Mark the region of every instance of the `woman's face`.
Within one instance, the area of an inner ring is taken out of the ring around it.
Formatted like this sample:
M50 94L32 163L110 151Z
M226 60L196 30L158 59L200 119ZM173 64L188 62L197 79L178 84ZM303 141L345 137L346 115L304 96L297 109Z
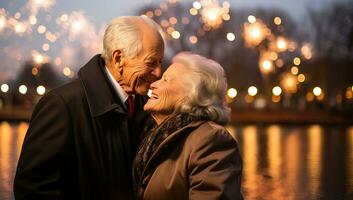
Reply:
M174 112L187 97L187 89L189 85L185 79L188 75L189 71L183 64L177 63L173 63L164 73L161 79L151 84L152 95L147 102L144 107L145 111L152 112L150 113L155 114L162 115L166 117Z

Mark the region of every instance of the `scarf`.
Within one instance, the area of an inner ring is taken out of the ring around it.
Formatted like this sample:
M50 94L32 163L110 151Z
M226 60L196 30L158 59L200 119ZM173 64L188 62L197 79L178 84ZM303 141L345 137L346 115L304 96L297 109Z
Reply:
M184 113L185 114L177 114L170 117L165 120L158 126L152 117L147 121L144 131L144 137L142 140L141 144L138 149L133 165L133 173L134 189L136 193L140 187L139 182L141 178L143 171L149 160L155 151L158 147L169 135L178 130L186 126L192 122L198 120L188 114ZM150 177L152 173L148 175L147 180L149 181Z

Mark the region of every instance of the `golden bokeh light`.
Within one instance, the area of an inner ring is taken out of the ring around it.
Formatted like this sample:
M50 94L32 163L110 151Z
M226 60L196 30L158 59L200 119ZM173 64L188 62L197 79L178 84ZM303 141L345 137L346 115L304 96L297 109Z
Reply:
M175 39L179 39L181 35L180 32L175 30L175 31L172 32L171 36Z
M37 30L39 34L41 34L45 33L46 29L47 28L43 25L39 25L41 26L38 26Z
M275 17L274 19L274 23L277 25L281 25L282 21L280 17Z
M197 36L193 35L189 37L189 39L190 43L195 44L199 41L198 40Z
M298 76L298 80L301 84L302 83L304 82L306 78L304 74L299 74Z
M46 88L44 86L40 85L36 88L37 94L42 95L46 92Z
M318 97L319 96L322 94L322 89L319 87L314 87L313 90L313 94Z
M196 9L200 9L202 5L201 4L200 2L196 1L194 2L193 3L193 7Z
M63 74L68 77L72 74L72 72L70 68L66 67L63 69Z
M298 66L300 65L301 61L302 60L298 57L296 57L293 59L293 63Z
M282 92L282 91L281 87L277 86L274 86L276 87L273 87L272 92L274 96L280 96Z
M296 66L292 66L291 68L291 72L293 75L297 75L299 72L299 68ZM298 80L299 80L299 79L298 78Z
M314 99L314 95L310 92L309 91L306 95L306 99L308 102L312 102Z
M258 93L258 89L254 86L250 86L248 89L248 94L253 97Z
M255 23L256 21L256 17L252 15L249 15L248 18L248 22L251 23Z
M1 90L3 93L7 93L9 90L9 85L7 84L2 84L1 86Z
M297 91L297 86L298 82L297 77L293 75L290 73L284 73L281 77L280 83L281 87L285 92L290 93L296 93Z
M23 85L20 85L19 88L19 92L22 94L26 94L27 92L27 86Z
M192 8L189 10L190 14L194 16L198 14L198 10L194 8Z
M227 92L227 96L231 98L235 98L237 95L237 90L234 88L229 88Z
M230 32L228 34L227 32L226 38L227 36L227 40L232 41L236 40L235 39L235 34Z

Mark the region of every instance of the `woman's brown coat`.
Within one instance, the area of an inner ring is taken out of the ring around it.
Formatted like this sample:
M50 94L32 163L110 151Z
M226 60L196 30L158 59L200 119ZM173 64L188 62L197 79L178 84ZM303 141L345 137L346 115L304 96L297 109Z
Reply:
M187 126L171 134L156 150L146 165L140 180L141 186L138 193L141 198L155 200L176 199L180 200L185 199L203 200L212 199L230 199L235 200L242 199L241 188L241 184L242 162L237 142L224 127L212 122L193 122ZM148 182L148 175L152 175Z

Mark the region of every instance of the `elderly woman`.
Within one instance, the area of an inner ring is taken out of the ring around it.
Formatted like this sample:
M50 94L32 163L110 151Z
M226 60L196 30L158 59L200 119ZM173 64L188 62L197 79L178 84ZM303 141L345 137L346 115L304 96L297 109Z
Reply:
M139 199L149 199L153 200L174 199L180 200L187 199L203 200L208 199L242 199L241 186L242 161L239 153L239 149L236 141L222 125L226 124L229 119L229 109L225 102L225 94L227 85L223 69L218 63L195 54L187 53L181 53L174 57L172 65L166 70L161 79L151 85L152 93L150 98L144 107L153 117L155 124L151 123L145 128L145 134L136 156L133 167L134 185Z

